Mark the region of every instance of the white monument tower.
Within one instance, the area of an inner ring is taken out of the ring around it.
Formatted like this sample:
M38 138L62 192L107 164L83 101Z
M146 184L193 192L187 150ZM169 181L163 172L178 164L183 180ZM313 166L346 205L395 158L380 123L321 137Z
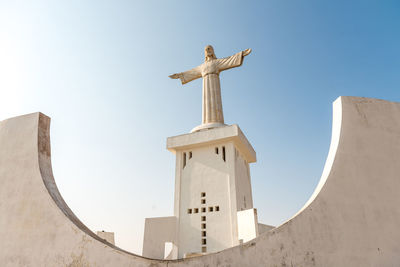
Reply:
M167 149L176 155L174 217L146 218L143 248L143 256L152 258L169 259L188 257L204 253L216 252L239 244L255 238L258 234L257 212L253 207L249 163L256 162L256 153L238 125L228 125L224 124L219 75L221 71L240 66L244 57L251 53L250 49L242 51L230 57L220 59L216 58L212 46L206 46L205 51L205 62L199 66L188 71L171 75L173 79L179 78L184 84L198 78L203 78L203 97L202 124L194 128L190 133L167 138Z

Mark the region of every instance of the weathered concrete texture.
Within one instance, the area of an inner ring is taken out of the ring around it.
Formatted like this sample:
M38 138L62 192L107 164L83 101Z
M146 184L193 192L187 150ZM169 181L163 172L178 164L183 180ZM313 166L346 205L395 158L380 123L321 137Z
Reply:
M112 244L115 245L115 236L114 232L97 231L96 233L99 237Z
M41 113L35 113L6 120L0 123L0 235L2 239L0 243L0 266L4 267L11 266L47 267L62 266L76 267L109 266L168 266L165 262L146 259L126 252L105 241L83 225L68 207L61 196L54 181L51 168L49 131L50 119Z
M0 234L0 266L191 266L375 266L400 266L400 103L365 98L341 97L334 103L334 116L331 148L320 184L306 206L295 216L284 224L261 235L256 239L243 245L205 256L166 262L146 259L126 252L103 241L83 225L74 215L62 199L56 187L51 172L49 134L49 119L44 115L37 113L10 119L0 123Z
M258 223L258 233L261 234L265 232L269 231L275 228L275 226L268 225L260 223Z

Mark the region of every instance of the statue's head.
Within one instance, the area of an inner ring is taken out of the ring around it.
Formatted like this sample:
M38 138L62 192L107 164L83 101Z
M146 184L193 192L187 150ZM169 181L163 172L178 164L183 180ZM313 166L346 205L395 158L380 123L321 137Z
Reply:
M216 58L213 47L211 45L207 45L205 48L205 61L212 59L216 59Z

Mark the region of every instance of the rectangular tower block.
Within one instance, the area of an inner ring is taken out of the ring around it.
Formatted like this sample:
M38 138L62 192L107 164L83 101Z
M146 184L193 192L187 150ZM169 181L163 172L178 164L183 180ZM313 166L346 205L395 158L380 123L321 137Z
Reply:
M246 216L252 219L247 223L241 221L241 225L256 224L250 227L257 230L256 212L253 208L249 164L256 161L256 153L240 129L237 125L231 125L167 138L167 149L176 154L175 194L174 203L174 215L177 219L175 247L178 251L178 258L191 256L193 254L213 252L219 251L239 244L238 212L251 209L255 216Z

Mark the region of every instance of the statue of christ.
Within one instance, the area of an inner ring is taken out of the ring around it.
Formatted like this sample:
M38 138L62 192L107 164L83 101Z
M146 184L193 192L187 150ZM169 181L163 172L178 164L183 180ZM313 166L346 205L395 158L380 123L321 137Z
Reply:
M193 129L192 132L200 130L223 126L224 125L224 121L221 96L221 92L219 74L222 71L232 68L241 66L244 57L251 53L251 49L244 50L226 58L216 58L213 47L209 45L205 47L205 62L198 66L190 70L183 72L170 75L169 77L173 79L180 79L183 85L198 78L203 77L202 102L202 125L199 126Z

